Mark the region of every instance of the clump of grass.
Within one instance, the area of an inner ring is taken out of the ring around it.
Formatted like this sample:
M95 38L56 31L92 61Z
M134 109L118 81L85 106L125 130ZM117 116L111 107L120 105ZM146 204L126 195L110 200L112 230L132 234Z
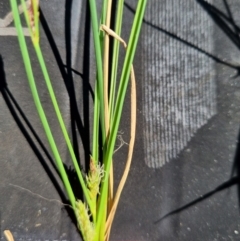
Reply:
M26 20L31 36L32 41L46 84L52 103L76 172L84 194L84 200L76 200L75 196L67 175L50 127L40 100L36 85L30 57L23 33L16 0L10 0L18 35L19 43L29 84L37 110L45 132L65 188L71 205L75 213L79 228L85 241L100 241L109 240L110 230L122 190L127 178L130 167L135 139L136 117L136 91L134 70L132 65L141 27L144 11L146 6L147 0L139 0L138 3L128 43L128 47L124 40L120 37L122 21L124 1L119 0L117 5L116 26L112 31L110 26L112 7L112 0L103 0L103 4L100 23L97 16L96 3L94 0L89 0L89 4L90 8L97 70L96 78L94 102L93 131L93 137L92 150L90 162L90 168L85 178L82 174L74 152L73 147L60 111L40 46L39 41L39 15L38 8L39 4L38 0L31 0L30 6L27 6L25 1L21 0ZM131 132L128 155L124 172L115 196L113 192L113 154L127 88L129 80L131 78ZM117 80L117 72L120 43L126 48L126 53L120 78L121 79ZM109 40L111 36L114 39L113 52L109 53ZM99 146L99 133L102 132L102 140L103 146ZM103 158L103 163L99 163L99 156ZM108 63L111 53L112 63ZM116 86L119 80L118 89Z

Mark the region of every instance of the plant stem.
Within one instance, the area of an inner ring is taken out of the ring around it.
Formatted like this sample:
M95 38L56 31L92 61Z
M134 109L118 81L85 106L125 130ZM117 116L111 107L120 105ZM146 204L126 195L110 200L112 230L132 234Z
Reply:
M109 109L110 113L110 120L112 120L113 116L114 108L114 104L115 104L114 100L116 89L117 70L118 63L119 49L119 41L115 39L114 40L113 50L112 63L111 75L110 88ZM117 13L115 27L115 33L120 36L121 34L122 18L123 12L124 0L119 0L118 3L117 9Z
M99 28L98 19L97 15L96 4L94 0L89 0L90 9L92 25L94 42L95 53L96 57L97 77L97 85L99 101L100 115L100 121L102 133L103 143L104 145L106 136L104 116L104 99L103 82L103 78L102 59L101 46L99 36Z
M147 0L139 0L132 27L130 36L129 45L128 45L125 58L122 72L120 80L119 88L116 101L116 106L113 117L113 121L110 128L111 132L110 131L108 146L104 162L105 164L105 175L103 179L100 192L100 196L99 207L97 215L97 224L96 228L99 233L101 226L102 218L105 214L105 210L104 208L105 202L107 195L109 174L116 138L120 120L128 82L131 68L139 36L142 22ZM104 241L104 236L99 236L98 241Z
M93 129L93 139L92 156L93 162L94 162L96 166L98 163L99 154L98 153L99 148L98 144L99 138L99 103L97 87L95 84L94 101L94 112Z
M14 18L14 22L17 30L19 43L23 58L23 60L29 83L29 84L33 97L37 110L45 131L48 140L55 158L57 166L64 184L71 204L75 212L75 200L76 200L69 181L59 153L48 123L46 116L42 107L41 103L36 86L33 74L31 63L26 44L22 29L20 18L18 12L17 4L15 0L10 0Z
M95 219L95 213L93 209L92 200L90 199L88 191L85 183L79 166L68 134L67 130L60 111L53 88L51 82L42 53L42 52L38 43L37 42L34 46L38 59L41 69L43 73L44 77L52 102L60 126L66 143L68 147L72 161L83 191L85 197Z

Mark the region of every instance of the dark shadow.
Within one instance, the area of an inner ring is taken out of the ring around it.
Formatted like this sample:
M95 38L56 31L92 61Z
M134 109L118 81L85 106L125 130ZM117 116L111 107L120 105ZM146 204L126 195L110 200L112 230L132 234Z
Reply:
M70 95L69 90L69 86L67 80L67 74L66 70L67 66L63 62L57 47L55 41L53 37L50 29L48 25L44 15L41 9L42 8L39 8L40 16L40 21L47 38L53 53L58 66L60 72L64 81L65 85L69 95ZM71 71L75 74L83 78L83 74L71 68ZM91 94L92 98L94 98L94 93L90 84L88 86L88 90Z
M69 94L69 86L67 80L67 74L65 68L67 68L66 64L64 64L61 57L50 29L49 27L42 11L40 7L39 9L40 15L40 21L45 33L49 43L54 55L56 61L60 72L64 81L66 88ZM83 78L83 74L71 68L71 71L75 74ZM91 94L93 100L94 97L94 93L90 84L88 86L88 90Z
M64 63L59 52L50 29L45 18L43 13L40 8L40 20L49 43L52 50L69 96L70 104L71 131L72 135L72 141L75 154L80 166L81 166L80 155L79 151L78 134L79 134L83 145L84 153L85 168L87 170L90 156L90 140L89 99L90 97L94 98L94 93L89 82L90 60L90 32L91 28L90 23L90 14L88 2L87 1L84 10L85 17L84 48L83 59L83 73L74 70L72 61L71 30L71 21L75 21L71 19L72 5L73 0L65 0L65 36L66 58L66 63ZM80 183L74 170L65 164L65 168L75 195L79 199L83 199L83 195ZM82 79L83 113L83 121L79 113L78 106L78 102L75 90L73 74L79 75ZM78 133L76 131L77 128Z
M231 178L235 175L238 177L238 196L239 210L240 208L240 129L239 131L237 143L237 146L234 160L232 169Z
M73 89L69 80L69 76L68 73L69 67L66 66L67 70L66 72L66 70L55 42L49 27L42 11L40 7L39 12L40 10L40 21L42 25L54 55L60 71L65 84L66 88L67 89L70 101L71 122L71 129L74 130L72 134L73 147L77 160L80 161L78 149L78 145L76 137L75 124L75 119L76 118L72 119L73 111L73 107L77 105L75 104L74 103L74 97L75 97L72 92L72 88ZM78 128L81 137L84 136L84 130L82 122L79 114L78 112L79 118L79 126L78 124L79 130ZM76 116L78 111L76 107L75 114Z
M81 185L76 172L74 168L71 166L67 166L64 162L64 167L68 176L69 181L71 185L72 189L77 200L83 200L82 197L83 195ZM76 225L77 227L77 223L75 223ZM76 219L72 220L75 221L75 220ZM82 167L81 168L82 170Z
M72 134L72 138L74 150L78 161L80 162L78 143L77 139L76 126L79 133L80 137L82 141L85 152L89 157L89 149L87 146L86 141L89 137L86 138L85 128L79 113L74 87L72 72L78 75L83 78L83 74L77 71L72 68L71 57L71 34L70 30L71 22L71 11L72 1L66 1L65 8L65 28L66 50L66 64L64 64L50 29L40 7L40 21L41 23L49 43L52 50L65 85L69 96L70 104L71 128ZM93 97L94 93L89 83L88 82L88 91Z
M240 51L240 29L237 25L234 20L228 3L227 0L223 0L224 5L228 14L228 16L214 6L203 0L196 0L209 15L215 23L225 34L235 45ZM240 70L239 65L237 69L237 74L233 77L235 78L240 75Z
M181 212L191 207L200 202L205 200L210 197L219 192L229 188L233 186L233 185L237 185L238 187L238 195L239 209L240 207L240 129L239 131L237 143L236 151L234 159L234 162L230 179L227 181L223 183L213 190L203 195L189 203L179 208L168 213L154 223L156 224L162 221L166 218L170 216Z
M189 203L179 208L168 213L161 218L159 220L155 221L155 225L156 224L162 221L166 218L170 216L181 212L189 208L198 203L203 201L217 193L231 187L232 186L238 184L240 179L239 179L238 175L237 177L234 177L220 185L215 189L211 191L206 194L203 195Z
M115 0L112 0L112 7L111 14L110 29L115 29L116 22L115 21L115 20L117 16L117 10L116 12L117 8L117 2L119 1ZM111 37L110 39L109 37L109 63L112 63L113 61L113 51L114 43L115 39ZM111 84L113 83L109 82L108 90L110 94ZM112 75L111 68L109 68L109 73L108 73L110 77Z
M240 32L240 28L236 25L232 14L229 6L226 0L223 0L224 4L228 14L230 23L233 25L235 32L235 34L239 35Z
M31 124L28 120L21 108L18 104L11 92L8 88L5 75L4 68L4 63L0 54L0 91L7 106L12 116L29 145L38 159L43 168L49 177L53 185L57 191L63 203L70 204L64 193L61 188L54 174L50 169L50 165L52 165L58 176L59 174L55 164L49 153L37 134L34 130ZM69 206L65 206L66 210L73 221L75 220L74 212ZM44 158L36 143L38 143L42 150L47 157L48 163ZM30 132L34 136L35 140L31 137ZM24 127L27 125L28 129ZM21 117L23 120L22 122Z
M235 23L233 18L228 4L226 0L223 0L229 16L227 16L222 12L212 5L207 2L203 0L196 0L209 15L220 29L222 29L222 30L236 46L239 50L240 48L240 40L239 36L240 30L238 26Z
M70 112L71 124L72 142L75 154L79 164L80 164L80 157L79 152L77 135L76 130L77 120L77 116L76 112L78 112L78 110L75 92L73 78L71 68L72 70L72 63L71 42L71 16L72 4L72 0L66 0L65 5L65 35L66 57L66 75L67 79L66 80L68 84L68 88L70 101ZM85 135L85 130L83 125L81 119L80 120L81 130L82 134L81 136L84 143ZM87 150L84 147L85 151Z
M91 96L92 100L94 100L94 93L90 84L89 82L88 84L88 90ZM83 78L83 74L72 68L71 71L75 74L81 77L82 78ZM66 65L63 66L66 67Z
M144 19L143 18L143 23L147 25L152 27L152 28L161 32L186 45L198 51L203 54L212 59L218 63L225 65L236 70L237 72L237 76L240 75L240 66L223 60L206 51L202 49L196 45L181 38L175 34L170 32L165 29L158 26ZM135 11L130 5L125 2L124 5L125 3L126 8L130 10L133 13L135 13Z
M91 27L90 12L89 3L90 2L86 1L85 6L85 22L84 33L83 62L83 84L82 88L83 104L84 125L86 138L85 139L85 149L85 170L89 170L90 156L90 132L89 105L89 90L88 85L89 87L90 69L90 33Z
M89 82L90 44L90 15L89 11L88 2L86 4L86 9L85 13L86 17L85 23L84 44L84 59L83 74L73 69L72 65L71 40L71 22L72 0L65 2L65 33L66 55L66 64L64 64L55 42L53 36L41 9L40 10L40 20L49 43L52 50L66 87L69 96L70 104L71 131L72 135L72 141L75 154L80 166L81 165L78 140L76 129L78 130L83 146L84 151L85 163L85 168L88 168L88 166L90 155L90 137L89 114L89 96L94 97L94 93ZM83 122L79 113L73 77L73 73L80 76L82 78L83 88ZM82 199L83 195L79 183L78 179L76 179L76 175L77 174L73 175L73 170L69 167L65 166L71 185L74 189L74 193L78 199Z
M196 0L209 15L215 23L235 45L240 51L240 29L235 22L228 3L227 0L223 0L224 5L226 9L227 15L212 5L207 2L203 0ZM240 206L240 132L239 130L238 142L236 150L232 172L230 179L220 185L213 190L203 195L189 203L183 206L168 213L155 222L155 224L159 223L165 219L170 216L181 212L207 199L217 193L227 189L235 185L238 185L238 194L239 208ZM236 77L240 75L240 66L223 60L214 55L183 39L179 37L175 34L168 31L144 19L143 22L147 25L165 34L198 51L212 59L218 63L225 65L236 70L237 72ZM125 5L131 12L135 13L135 11L129 4L125 3Z

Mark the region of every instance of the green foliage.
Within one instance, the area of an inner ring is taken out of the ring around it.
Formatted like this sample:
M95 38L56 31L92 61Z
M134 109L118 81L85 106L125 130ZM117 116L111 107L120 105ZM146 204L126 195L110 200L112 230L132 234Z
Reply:
M14 18L15 25L17 30L19 43L28 80L35 104L60 174L72 207L75 213L78 222L79 228L85 241L102 241L106 240L105 233L105 225L107 218L107 211L109 203L108 190L110 185L109 180L112 163L114 149L121 116L132 65L135 53L147 0L139 0L137 6L131 31L128 45L119 82L118 89L116 89L117 75L117 70L120 44L118 40L114 40L114 44L112 56L112 64L107 66L107 71L110 67L111 76L107 80L110 87L110 91L109 96L104 89L104 76L106 79L103 69L103 57L109 57L110 53L104 47L104 42L106 47L108 42L103 41L110 37L100 29L101 24L106 24L109 19L111 8L111 0L104 0L100 23L98 20L96 2L93 0L89 0L90 9L97 71L96 78L94 102L93 133L93 148L90 163L90 168L85 178L83 177L73 149L73 147L60 111L58 104L39 43L39 25L38 0L31 1L31 12L27 7L25 1L21 0L23 7L25 16L31 35L32 42L39 62L39 66L42 71L56 115L59 124L67 146L76 172L84 194L84 200L76 200L65 169L46 117L36 86L29 53L23 33L16 0L10 0ZM119 0L117 5L116 24L114 31L116 35L120 36L122 21L124 1ZM101 130L103 138L102 140L103 146L99 148L99 134ZM99 156L103 156L103 165L99 165Z

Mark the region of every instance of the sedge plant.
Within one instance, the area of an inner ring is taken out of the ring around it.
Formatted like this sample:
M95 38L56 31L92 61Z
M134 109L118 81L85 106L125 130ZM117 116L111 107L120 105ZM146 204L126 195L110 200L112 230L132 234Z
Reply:
M123 14L124 0L118 0L117 5L117 11L114 30L110 28L110 24L112 15L112 0L103 0L102 7L101 17L98 16L95 0L89 0L91 18L96 62L96 77L94 97L94 106L93 127L92 150L90 157L89 169L84 176L76 158L72 144L58 104L40 45L39 16L39 0L21 0L23 10L31 38L44 79L63 135L75 170L84 195L84 200L77 200L74 193L65 169L63 160L60 155L39 96L32 67L31 57L29 54L23 31L18 9L17 0L10 0L12 10L17 31L20 49L25 67L27 77L37 112L48 140L49 144L68 197L71 206L75 214L79 229L82 235L84 241L105 241L109 240L110 230L122 190L127 178L132 158L135 137L136 119L136 91L134 70L132 64L140 32L142 22L147 0L139 0L137 6L129 38L128 45L121 37L122 20ZM123 175L119 185L114 196L113 182L114 178L113 171L113 155L127 89L129 82L129 78L131 81L131 125L129 148L128 154ZM119 51L121 47L126 49L126 52L119 80L117 77L118 69ZM109 43L111 38L113 38L113 51L110 52ZM100 134L101 133L102 142L99 142ZM111 65L109 61L110 56L112 60ZM102 162L99 161L101 155ZM101 147L99 143L103 143Z

